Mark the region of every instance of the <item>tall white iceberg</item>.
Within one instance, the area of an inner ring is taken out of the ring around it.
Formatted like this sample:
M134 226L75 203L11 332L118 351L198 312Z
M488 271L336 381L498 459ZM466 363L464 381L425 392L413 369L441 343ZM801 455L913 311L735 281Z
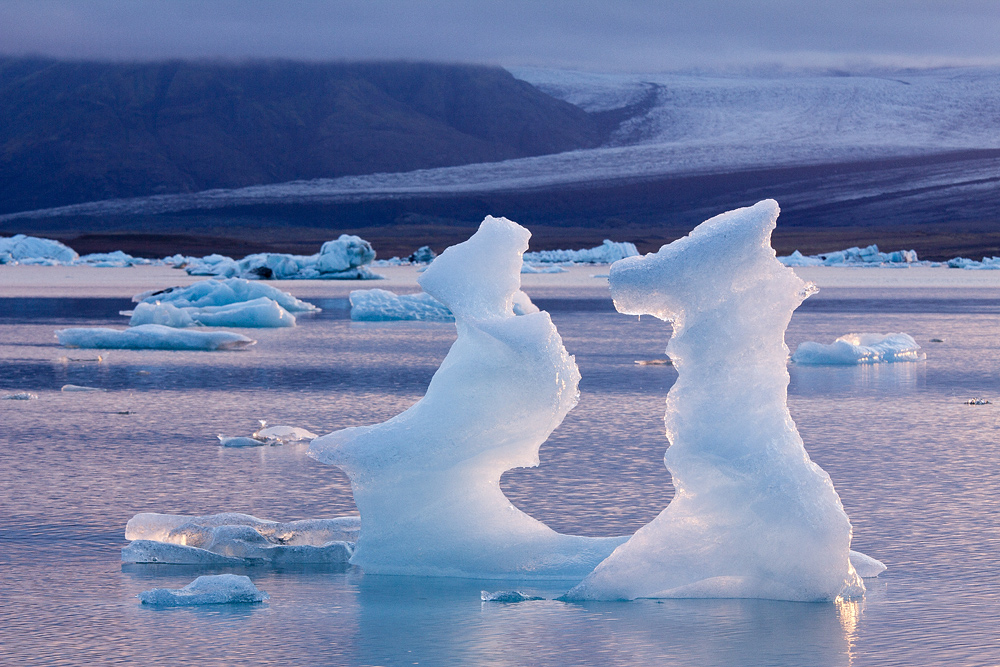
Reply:
M863 593L864 586L849 557L852 527L828 475L809 458L786 405L788 374L784 333L793 312L810 293L810 287L777 261L769 239L779 213L777 202L768 200L709 219L686 236L649 255L621 260L611 267L609 281L617 310L629 314L649 314L674 324L667 351L679 375L668 395L665 422L670 445L664 457L677 493L668 507L618 549L567 595L572 599L631 599L643 597L745 597L811 601Z
M578 537L560 534L514 507L501 491L499 478L506 469L539 465L538 448L578 400L579 372L546 312L514 316L514 300L520 286L520 267L530 232L507 219L487 217L470 240L444 250L418 279L422 288L454 313L459 336L430 383L425 396L411 408L382 424L345 429L314 440L309 453L320 461L337 465L349 475L363 523L352 562L370 573L445 576L566 578L583 576L626 539Z

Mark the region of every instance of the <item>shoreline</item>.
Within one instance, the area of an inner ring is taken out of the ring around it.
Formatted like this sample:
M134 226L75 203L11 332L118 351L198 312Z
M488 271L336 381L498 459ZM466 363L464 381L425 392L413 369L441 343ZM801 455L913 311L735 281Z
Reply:
M184 271L167 267L141 266L123 268L4 265L0 267L0 298L130 298L141 291L193 284L208 277L187 275ZM894 292L900 290L965 290L1000 289L1000 271L955 269L943 267L912 267L896 269L854 267L796 267L795 271L805 281L815 283L822 290L860 289ZM399 266L373 269L387 279L374 281L304 280L265 281L300 298L346 298L352 290L378 288L400 293L420 292L417 282L418 266ZM523 288L531 297L550 298L565 296L601 298L608 295L607 279L608 265L571 266L566 273L544 274L521 274Z

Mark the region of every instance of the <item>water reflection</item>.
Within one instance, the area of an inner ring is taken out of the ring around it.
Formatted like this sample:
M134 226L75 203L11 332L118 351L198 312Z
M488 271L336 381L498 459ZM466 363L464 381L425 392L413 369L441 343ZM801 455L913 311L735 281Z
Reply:
M795 364L789 364L790 383L788 393L805 396L816 397L843 395L892 395L896 396L911 394L926 386L927 364L923 361L841 366L814 366Z

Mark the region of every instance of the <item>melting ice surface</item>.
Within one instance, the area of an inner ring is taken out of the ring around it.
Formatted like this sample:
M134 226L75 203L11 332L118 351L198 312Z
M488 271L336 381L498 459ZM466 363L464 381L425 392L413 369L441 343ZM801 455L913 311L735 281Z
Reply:
M77 327L57 330L56 336L61 344L68 347L96 349L139 349L202 350L208 351L237 349L253 345L255 341L241 334L232 332L218 331L209 332L182 330L158 324L144 324L124 330L98 327L92 328Z
M796 363L812 365L846 365L880 363L914 361L925 359L926 355L920 352L920 347L910 335L903 333L882 334L870 333L852 333L838 337L833 343L828 345L811 341L806 341L799 344L791 358Z
M162 606L176 606L245 603L259 603L267 600L269 596L258 589L247 576L230 574L200 576L191 583L178 590L159 588L141 592L138 596L143 604Z
M572 599L632 599L644 597L746 597L804 601L827 600L864 593L865 587L850 558L852 527L828 475L809 458L785 403L789 378L784 334L793 312L810 292L806 284L777 260L769 242L779 211L776 201L770 200L709 219L683 238L645 256L625 259L612 265L609 279L616 308L625 314L649 314L673 324L674 333L666 349L679 375L668 395L665 422L670 445L664 458L676 489L675 497L663 512L637 532L568 594Z
M194 516L141 513L128 520L124 537L132 542L122 550L121 561L131 563L162 563L200 565L241 565L259 563L286 564L343 564L350 558L359 528L359 520L355 516L282 522L266 521L250 515L235 513Z
M530 232L507 219L487 217L470 240L446 249L419 278L420 287L454 313L459 336L430 383L425 396L408 410L379 425L343 429L313 441L309 454L321 461L339 466L349 475L363 524L352 561L367 573L483 577L579 578L588 572L626 538L579 537L561 534L514 507L500 489L500 476L509 468L538 466L538 448L578 400L579 372L546 312L515 316L513 304L520 287L520 269Z

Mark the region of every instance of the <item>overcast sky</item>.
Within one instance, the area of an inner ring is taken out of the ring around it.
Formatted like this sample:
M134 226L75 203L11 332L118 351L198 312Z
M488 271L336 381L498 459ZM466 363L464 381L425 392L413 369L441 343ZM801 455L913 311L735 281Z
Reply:
M643 71L769 63L825 66L977 64L1000 64L1000 0L509 0L505 2L465 0L0 0L0 52L15 55L36 54L76 58L120 59L186 57L329 59L400 59L566 67L595 70Z

